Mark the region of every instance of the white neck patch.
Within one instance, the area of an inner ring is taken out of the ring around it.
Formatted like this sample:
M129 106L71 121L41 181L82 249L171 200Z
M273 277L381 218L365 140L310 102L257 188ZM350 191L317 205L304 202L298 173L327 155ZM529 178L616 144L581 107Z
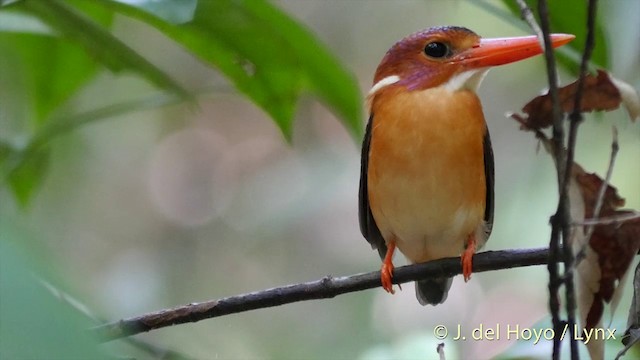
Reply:
M453 92L463 90L470 90L476 92L489 69L490 68L482 68L480 69L470 70L458 74L454 76L446 82L439 86L449 91Z
M383 88L390 85L400 81L400 77L396 75L391 75L393 76L388 76L382 79L372 86L372 87L366 96L370 97Z
M384 87L391 85L400 81L400 77L396 75L391 75L393 76L388 76L382 79L372 86L372 87L368 93L366 99L366 107L369 113L371 112L371 104L373 96Z

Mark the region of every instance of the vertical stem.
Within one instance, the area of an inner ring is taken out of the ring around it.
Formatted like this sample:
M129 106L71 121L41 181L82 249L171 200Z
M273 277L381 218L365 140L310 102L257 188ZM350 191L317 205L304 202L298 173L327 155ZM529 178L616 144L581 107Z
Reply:
M573 278L574 255L570 243L572 227L571 226L570 201L568 197L571 172L573 167L578 128L583 119L580 105L584 88L584 79L589 61L593 50L595 37L595 20L597 0L589 0L587 24L587 38L580 69L580 75L574 101L574 107L570 117L570 126L568 140L568 147L565 151L565 144L564 117L560 107L557 84L557 75L553 50L551 46L548 8L546 0L539 0L538 5L541 27L536 23L529 8L524 0L517 0L523 17L542 40L547 68L549 91L552 102L552 112L553 134L550 145L557 172L559 199L556 212L551 219L552 230L550 241L550 251L548 269L550 277L549 284L549 304L555 335L553 345L553 360L559 359L561 346L560 334L565 334L564 327L569 329L571 358L575 360L579 359L578 345L575 339L576 323L575 314L576 302ZM564 282L565 286L567 321L562 321L560 317L559 288ZM562 245L562 258L564 266L563 277L559 276L558 264Z
M587 37L581 62L580 71L574 102L574 107L570 117L570 127L567 152L567 156L564 175L562 184L561 199L562 207L559 206L558 211L562 211L562 228L564 271L564 277L566 304L567 320L570 336L570 341L571 359L579 359L577 340L575 340L576 319L575 315L576 305L576 300L573 276L574 256L569 242L571 238L573 229L571 225L570 205L568 197L571 172L574 160L578 129L583 120L581 109L581 102L584 89L584 79L587 74L587 69L590 57L593 51L595 40L595 21L597 5L597 0L589 0L588 6L587 27Z
M545 48L544 54L546 60L549 91L552 101L553 136L551 140L553 149L553 154L556 165L560 197L556 213L551 219L552 230L550 242L550 255L548 267L550 276L549 285L549 304L555 335L553 345L552 359L556 360L560 358L561 341L560 336L563 332L564 322L560 319L559 288L562 282L560 278L557 263L560 258L560 238L563 232L563 223L567 222L568 209L566 205L566 194L563 187L566 170L566 154L564 146L564 119L560 107L557 84L557 71L555 65L555 59L550 37L550 28L547 4L546 0L538 0L538 9Z

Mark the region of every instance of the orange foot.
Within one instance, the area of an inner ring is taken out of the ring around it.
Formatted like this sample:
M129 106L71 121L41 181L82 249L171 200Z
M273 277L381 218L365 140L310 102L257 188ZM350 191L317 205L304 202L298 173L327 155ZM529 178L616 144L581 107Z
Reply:
M462 254L461 259L464 281L466 282L470 280L472 272L473 260L473 255L475 254L476 246L476 239L474 234L469 236L466 246L466 248Z
M396 247L395 242L389 242L387 250L381 269L381 278L382 288L389 293L394 294L395 292L392 286L392 275L394 268L392 261L394 251Z

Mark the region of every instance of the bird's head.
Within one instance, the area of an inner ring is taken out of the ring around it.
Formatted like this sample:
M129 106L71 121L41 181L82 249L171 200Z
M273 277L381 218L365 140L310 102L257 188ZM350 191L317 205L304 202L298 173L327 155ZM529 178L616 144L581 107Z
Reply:
M536 36L484 39L465 27L448 26L430 28L405 37L390 48L382 60L375 73L374 84L369 94L369 98L388 86L401 87L409 91L422 90L442 86L452 91L467 89L475 91L489 68L522 60L543 53ZM576 37L566 34L551 34L552 47L560 47Z

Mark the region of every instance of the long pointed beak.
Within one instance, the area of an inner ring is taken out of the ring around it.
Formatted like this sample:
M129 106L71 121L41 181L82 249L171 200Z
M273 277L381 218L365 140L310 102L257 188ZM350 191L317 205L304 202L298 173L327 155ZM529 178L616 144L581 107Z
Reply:
M523 37L497 38L485 39L481 39L479 43L470 49L460 54L461 61L467 68L479 68L495 66L506 64L522 60L542 53L543 51L536 36L527 36ZM553 48L562 46L573 40L576 36L568 34L551 34L551 40Z

